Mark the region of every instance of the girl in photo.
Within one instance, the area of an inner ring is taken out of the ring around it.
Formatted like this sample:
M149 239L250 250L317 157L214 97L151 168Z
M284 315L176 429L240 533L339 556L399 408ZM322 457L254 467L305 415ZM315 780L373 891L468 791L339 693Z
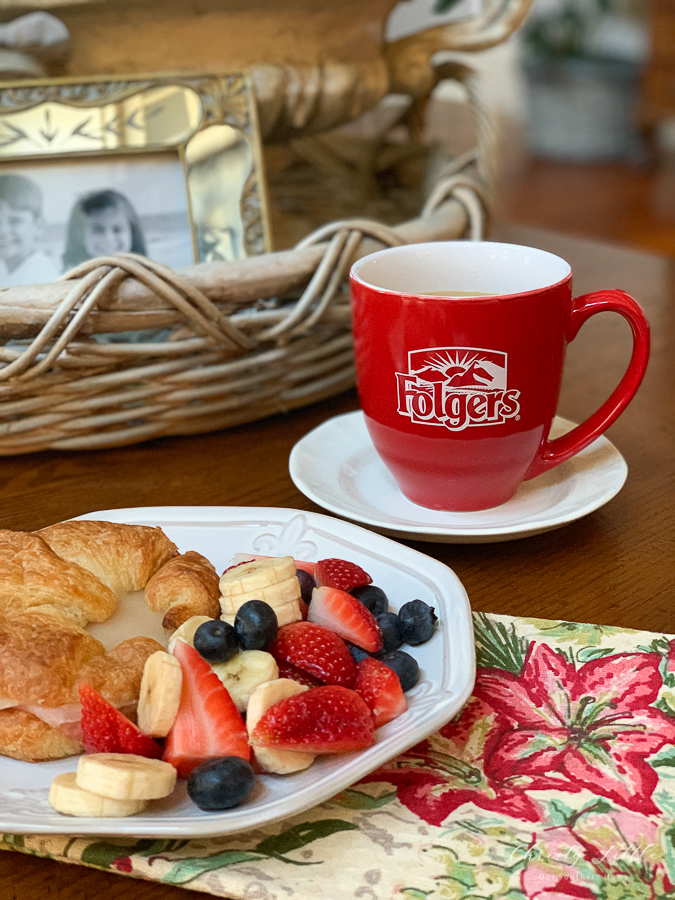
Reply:
M86 194L75 203L71 212L67 228L66 246L63 258L64 268L67 270L86 260L101 256L132 252L146 256L146 245L137 214L124 195L112 189L106 189Z

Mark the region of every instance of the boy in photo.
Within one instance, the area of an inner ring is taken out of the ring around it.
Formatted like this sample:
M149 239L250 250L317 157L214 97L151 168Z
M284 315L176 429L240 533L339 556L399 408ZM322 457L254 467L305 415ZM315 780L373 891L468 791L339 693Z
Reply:
M0 174L0 287L5 287L52 282L58 277L59 271L55 261L40 248L44 228L42 191L30 178L16 174Z

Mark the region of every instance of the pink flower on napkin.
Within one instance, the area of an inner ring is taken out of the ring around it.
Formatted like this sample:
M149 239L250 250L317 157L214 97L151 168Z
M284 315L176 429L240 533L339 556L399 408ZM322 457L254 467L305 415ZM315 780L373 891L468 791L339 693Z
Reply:
M499 722L496 713L480 699L472 696L458 718L451 722L404 754L364 778L362 782L386 782L396 786L398 800L427 823L440 826L454 810L466 803L472 803L481 808L531 822L539 821L543 814L538 804L519 789L491 783L483 771L483 758L495 744L506 726Z
M646 760L665 745L675 743L675 719L652 707L662 683L659 667L661 656L656 653L621 653L584 663L579 669L545 644L532 643L519 676L497 669L481 670L474 693L496 712L503 727L495 731L496 738L485 757L485 773L492 782L525 790L555 789L570 792L586 789L636 811L647 814L660 812L651 798L657 783L657 774Z
M119 857L110 862L111 867L123 873L131 873L133 870L133 864L131 858L127 856Z
M576 816L568 825L548 828L535 837L531 846L518 851L526 863L521 875L521 886L528 900L606 900L611 897L639 900L654 900L671 896L673 886L668 876L660 832L662 827L648 817L627 810L591 811Z

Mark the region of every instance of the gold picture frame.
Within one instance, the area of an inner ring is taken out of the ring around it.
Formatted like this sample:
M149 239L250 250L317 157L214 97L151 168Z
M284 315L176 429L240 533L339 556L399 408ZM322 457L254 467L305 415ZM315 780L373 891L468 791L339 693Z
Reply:
M170 74L105 78L74 78L6 83L0 87L0 209L12 211L13 199L26 193L22 204L42 219L43 246L49 236L52 249L42 250L62 271L79 262L76 250L87 258L112 252L137 251L175 268L194 263L238 259L270 251L271 243L257 114L247 72L217 74ZM99 206L121 194L129 209L125 235L132 232L132 216L153 226L157 253L148 252L146 245L112 246L89 237L88 251L79 246L70 231L77 232L76 211L82 220L82 202ZM21 282L8 271L3 278L4 259L0 259L0 286L49 281L53 278L28 276L41 274L36 255ZM0 255L12 259L0 226ZM51 208L53 222L38 204ZM63 252L57 249L58 239L65 245Z

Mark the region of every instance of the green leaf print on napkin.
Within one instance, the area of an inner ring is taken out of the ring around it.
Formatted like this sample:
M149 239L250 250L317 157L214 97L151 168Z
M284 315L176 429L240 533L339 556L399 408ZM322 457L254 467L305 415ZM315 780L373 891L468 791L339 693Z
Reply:
M303 848L314 841L342 831L356 830L357 826L349 822L335 819L325 819L314 822L302 823L276 835L266 838L249 851L224 851L201 858L187 858L175 865L168 874L161 879L165 884L184 885L194 880L204 873L237 864L256 861L266 857L270 857L295 866L319 865L321 861L303 862L290 859L285 855L292 851Z
M350 789L346 789L331 800L343 808L358 810L367 810L378 809L387 804L396 800L397 796L396 791L391 791L375 796L358 790Z
M538 638L568 639L572 643L581 645L585 648L599 646L603 639L608 636L638 634L637 630L614 626L606 626L589 623L577 623L566 621L556 621L528 618L520 619L521 624L532 625L536 630Z
M84 863L107 869L114 868L113 862L122 858L128 858L134 855L145 856L157 855L182 849L188 842L187 840L147 839L141 839L131 844L115 843L107 841L94 842L88 845L81 854L80 860ZM68 855L64 851L64 856Z
M474 613L473 620L477 662L478 668L498 668L512 673L516 675L520 674L527 652L529 643L527 639L518 636L513 623L507 628L502 622L494 621L484 613Z
M285 859L285 854L304 847L316 840L343 831L355 830L357 826L349 822L336 819L326 819L313 822L303 823L277 835L267 838L253 848L260 853L269 856L297 865L305 865L309 864Z

